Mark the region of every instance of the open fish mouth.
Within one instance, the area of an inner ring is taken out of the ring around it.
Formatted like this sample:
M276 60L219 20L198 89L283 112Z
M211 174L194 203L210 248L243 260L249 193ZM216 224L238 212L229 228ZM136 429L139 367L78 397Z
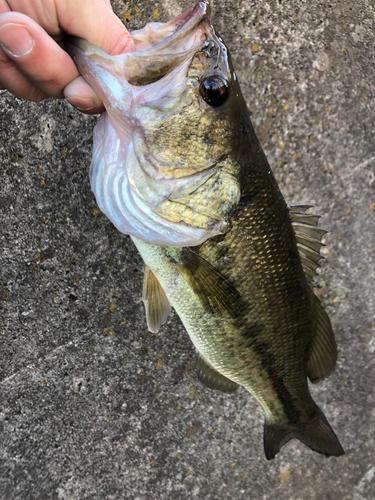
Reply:
M184 38L189 35L191 30L195 28L203 19L210 18L210 8L205 2L198 2L187 11L174 19L166 23L148 23L145 28L135 31L131 33L132 38L136 44L137 50L143 50L151 48L154 44L159 44L159 51L162 47L161 42L165 48L171 48L181 44Z
M82 57L88 58L100 67L117 72L121 71L123 76L129 84L138 86L150 84L160 79L182 62L190 58L206 39L205 28L209 27L210 8L206 3L198 2L187 11L168 23L148 23L145 28L130 33L136 47L136 51L123 54L119 56L111 56L101 49L80 38L70 37L67 43L67 50L73 58L82 74L85 78L85 64L82 64Z
M90 172L91 185L99 207L121 232L138 237L148 243L172 246L195 246L227 230L230 215L238 204L240 189L237 174L229 173L228 159L233 148L228 138L223 146L225 137L214 133L222 119L223 130L234 128L228 124L232 108L239 109L240 91L238 87L231 93L232 73L227 49L211 25L209 5L199 1L185 13L166 23L149 23L142 29L131 33L137 51L113 56L85 40L72 37L67 41L67 50L74 60L81 74L102 99L106 109L94 130L94 149ZM206 95L202 96L200 85L209 76L211 88L220 85L222 93L215 108ZM210 183L210 191L215 207L209 206L202 187L206 182Z

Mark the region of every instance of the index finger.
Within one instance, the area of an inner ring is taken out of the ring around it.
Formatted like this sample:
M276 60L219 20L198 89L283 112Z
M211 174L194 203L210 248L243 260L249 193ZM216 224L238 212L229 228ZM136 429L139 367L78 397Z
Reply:
M6 4L9 10L27 15L43 28L49 35L58 40L62 39L63 32L86 39L92 43L99 46L107 52L115 55L124 52L135 49L134 44L126 28L112 10L109 0L66 0L62 1L52 0L35 1L15 0L7 0ZM0 0L0 10L2 14L1 6L4 0Z
M64 31L71 35L78 36L100 47L107 52L114 55L130 51L135 50L135 45L129 33L119 18L115 15L110 7L102 0L69 0L65 2L57 2L56 8L59 24Z

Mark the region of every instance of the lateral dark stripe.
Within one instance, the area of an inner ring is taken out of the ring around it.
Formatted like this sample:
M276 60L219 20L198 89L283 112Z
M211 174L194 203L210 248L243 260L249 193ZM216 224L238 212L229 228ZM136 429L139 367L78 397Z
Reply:
M274 361L273 357L270 353L270 348L266 343L258 344L254 342L252 348L255 354L259 357L259 361L267 372L270 383L278 398L282 405L284 413L287 419L289 424L298 424L300 421L301 413L296 406L296 401L285 385L283 377L277 374L274 365Z

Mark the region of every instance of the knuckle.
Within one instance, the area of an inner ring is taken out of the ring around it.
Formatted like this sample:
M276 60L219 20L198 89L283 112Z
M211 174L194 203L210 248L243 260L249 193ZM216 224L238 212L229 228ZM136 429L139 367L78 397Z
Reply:
M62 97L62 94L64 86L61 81L61 77L56 74L48 74L50 75L38 77L38 80L34 82L39 88L43 89L43 91L54 97Z
M26 99L32 102L40 102L48 98L49 98L49 96L39 91L38 93L37 90L33 96L32 94Z

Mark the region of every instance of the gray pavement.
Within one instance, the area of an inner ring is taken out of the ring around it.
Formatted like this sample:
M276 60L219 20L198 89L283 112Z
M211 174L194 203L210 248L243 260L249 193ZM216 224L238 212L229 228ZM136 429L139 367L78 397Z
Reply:
M228 44L258 134L288 204L313 204L327 234L324 263L317 280L318 292L331 318L340 350L336 373L311 390L346 448L346 457L325 459L295 440L284 447L273 462L265 461L262 442L263 411L243 388L233 395L224 395L202 387L194 374L195 351L177 315L173 314L158 335L148 333L141 299L142 262L129 238L120 234L97 208L88 181L93 126L97 118L83 116L64 102L53 100L40 104L22 102L0 91L0 374L0 499L159 499L370 500L375 498L375 112L375 6L373 1L225 0L213 2L215 25ZM189 1L113 2L116 12L133 30L155 17L165 21L189 6Z

